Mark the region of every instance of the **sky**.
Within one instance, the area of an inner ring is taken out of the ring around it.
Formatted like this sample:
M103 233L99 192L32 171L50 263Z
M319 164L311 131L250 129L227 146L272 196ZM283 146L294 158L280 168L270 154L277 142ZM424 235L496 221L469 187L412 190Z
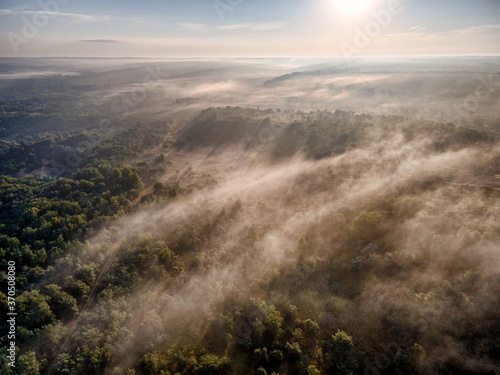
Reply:
M144 57L167 58L192 57L220 57L339 56L350 57L370 55L500 55L500 0L143 0L40 0L36 1L0 0L0 57Z

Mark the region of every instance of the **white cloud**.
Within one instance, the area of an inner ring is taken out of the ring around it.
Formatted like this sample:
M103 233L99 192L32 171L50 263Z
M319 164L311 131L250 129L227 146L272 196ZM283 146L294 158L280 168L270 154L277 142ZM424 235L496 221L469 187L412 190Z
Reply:
M409 31L418 32L422 32L426 30L428 28L421 26L414 26L409 29Z
M83 39L85 40L80 40L80 42L99 43L118 43L122 44L123 42L117 39Z
M0 9L0 16L11 15L24 15L45 14L50 17L63 18L68 18L84 22L90 22L107 21L113 18L109 16L97 15L82 14L76 13L69 13L48 11L40 10L18 10L4 9Z
M490 31L496 30L500 30L500 25L491 25L486 25L472 26L467 28L431 33L426 33L427 28L422 26L416 26L409 28L407 32L396 33L381 35L380 40L389 40L393 41L397 39L399 40L406 41L414 39L440 40L452 37L479 34Z
M500 30L500 24L487 24L485 25L473 26L461 29L449 31L451 32L449 33L463 35L468 34L472 34L486 32L496 30Z
M218 30L236 32L245 32L252 31L250 32L267 31L279 29L284 27L284 24L280 22L273 22L271 23L246 23L214 26L209 24L191 23L183 23L178 25L178 27L184 30L193 31L214 31Z
M407 31L409 32L396 33L381 35L379 39L382 40L389 40L393 41L397 39L400 39L404 41L407 40L415 38L419 38L428 37L429 35L422 32L416 31Z
M266 31L278 29L283 28L284 24L280 22L274 22L272 23L262 23L258 24L254 23L248 23L228 25L218 26L217 28L220 30L243 31Z
M200 31L207 30L208 26L204 24L188 23L184 23L179 25L181 29L188 30Z
M280 22L275 22L273 23L266 23L253 25L252 29L254 30L263 31L278 29L283 28L284 26L284 24Z
M250 23L246 23L242 24L238 24L226 25L218 26L217 29L224 30L244 30L249 28L253 25Z

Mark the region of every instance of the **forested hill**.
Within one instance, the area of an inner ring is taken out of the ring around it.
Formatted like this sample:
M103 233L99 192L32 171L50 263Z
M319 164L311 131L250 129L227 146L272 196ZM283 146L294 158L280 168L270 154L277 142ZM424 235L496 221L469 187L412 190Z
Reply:
M7 284L7 261L16 263L17 365L13 370L7 365L8 336L1 335L1 372L26 375L45 374L263 374L498 374L500 369L498 250L500 239L500 143L493 134L460 126L400 116L359 114L351 111L307 111L229 107L211 107L190 115L158 120L112 122L111 126L99 126L99 119L90 127L35 132L28 136L24 128L3 127L5 141L0 144L0 243L2 284ZM6 316L8 305L7 294L0 293L1 313ZM7 333L8 325L3 319L0 329Z

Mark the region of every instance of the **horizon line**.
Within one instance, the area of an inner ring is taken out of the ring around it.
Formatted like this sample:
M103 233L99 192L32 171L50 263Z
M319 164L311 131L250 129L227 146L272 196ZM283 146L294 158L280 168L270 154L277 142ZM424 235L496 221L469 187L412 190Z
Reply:
M234 59L275 59L292 58L309 59L346 58L342 55L290 55L268 56L248 56L236 55L234 56L168 56L161 56L156 57L146 56L133 57L129 56L119 56L114 57L108 56L0 56L0 59L56 59L54 58L63 59L151 59L149 60L158 59ZM377 55L359 55L350 59L353 60L374 58L378 58L382 57L387 58L436 57L446 58L447 57L489 57L496 58L500 57L500 54L381 54Z

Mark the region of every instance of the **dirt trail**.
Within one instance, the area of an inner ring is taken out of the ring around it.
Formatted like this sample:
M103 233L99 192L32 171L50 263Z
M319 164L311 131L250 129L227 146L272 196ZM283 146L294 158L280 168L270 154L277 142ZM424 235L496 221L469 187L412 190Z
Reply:
M109 254L95 281L84 305L79 312L77 317L67 324L68 332L65 339L51 365L48 372L49 375L54 373L54 367L60 354L62 354L67 347L73 335L78 327L78 324L81 318L91 307L97 295L98 288L104 276L107 272L120 249L122 241L118 240L113 243L109 249ZM138 197L129 203L132 209L142 200L140 199L145 196L153 193L153 185L142 190Z

